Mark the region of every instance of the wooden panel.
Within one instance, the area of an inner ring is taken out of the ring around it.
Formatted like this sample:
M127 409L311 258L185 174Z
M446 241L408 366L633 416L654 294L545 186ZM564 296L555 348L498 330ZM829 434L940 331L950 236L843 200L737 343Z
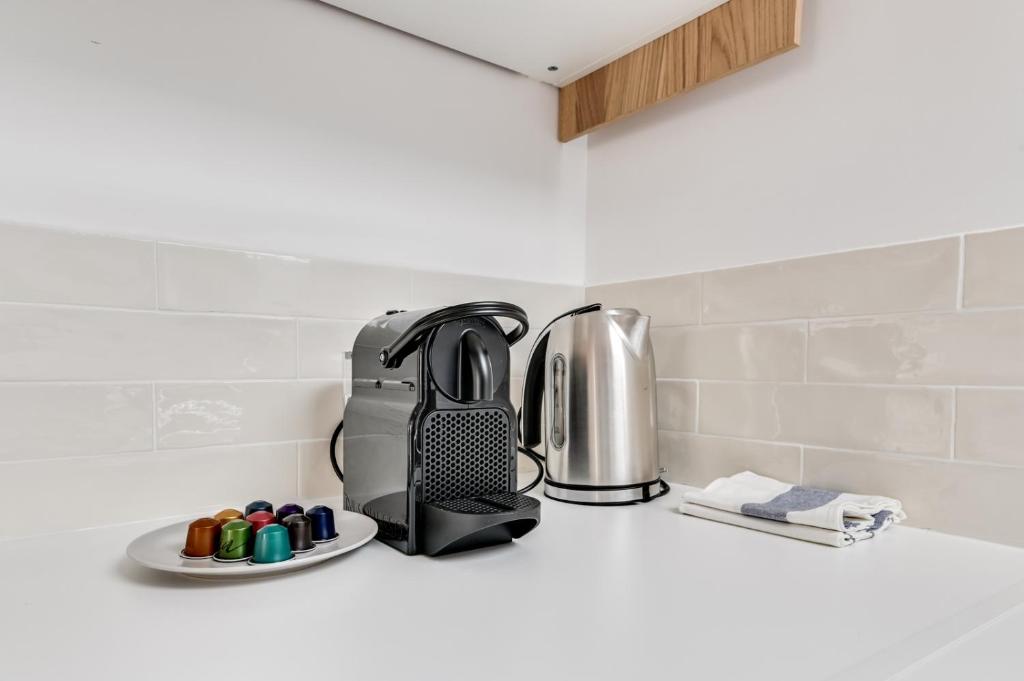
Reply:
M564 142L667 99L796 47L799 43L802 0L732 0L595 71L561 88L559 95L559 139Z

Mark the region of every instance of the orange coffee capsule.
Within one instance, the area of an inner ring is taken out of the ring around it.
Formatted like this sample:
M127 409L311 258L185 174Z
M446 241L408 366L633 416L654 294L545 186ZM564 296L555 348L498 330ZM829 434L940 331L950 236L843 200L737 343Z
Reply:
M218 550L221 528L221 523L213 518L201 518L189 524L187 534L185 546L183 552L185 556L196 558L213 556Z

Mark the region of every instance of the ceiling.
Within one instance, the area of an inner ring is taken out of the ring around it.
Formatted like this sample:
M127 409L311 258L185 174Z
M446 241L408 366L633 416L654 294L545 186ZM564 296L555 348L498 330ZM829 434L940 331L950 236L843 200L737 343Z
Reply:
M724 0L359 0L322 0L327 3L403 31L556 86L567 84L645 43L722 4Z

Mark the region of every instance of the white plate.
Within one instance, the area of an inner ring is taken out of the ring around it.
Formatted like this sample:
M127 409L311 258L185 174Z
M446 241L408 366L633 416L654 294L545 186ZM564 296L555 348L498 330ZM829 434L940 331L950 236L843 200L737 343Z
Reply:
M138 563L153 569L204 578L231 578L265 576L269 574L296 571L354 550L369 542L377 533L377 523L364 515L347 511L335 511L335 524L340 538L330 542L316 544L314 550L303 553L296 553L293 559L277 563L263 564L249 564L245 562L227 563L217 562L212 559L184 559L179 554L184 544L189 520L148 532L132 541L127 548L127 555Z

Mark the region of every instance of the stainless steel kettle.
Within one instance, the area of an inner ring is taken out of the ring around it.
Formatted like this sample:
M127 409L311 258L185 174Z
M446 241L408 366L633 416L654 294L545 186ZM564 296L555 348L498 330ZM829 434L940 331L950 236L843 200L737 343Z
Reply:
M523 446L533 449L543 442L546 461L545 496L574 503L606 505L647 501L667 491L668 486L661 481L657 442L657 416L655 366L650 336L650 317L628 308L602 310L600 304L573 309L552 321L540 334L531 351L526 370L521 417Z

